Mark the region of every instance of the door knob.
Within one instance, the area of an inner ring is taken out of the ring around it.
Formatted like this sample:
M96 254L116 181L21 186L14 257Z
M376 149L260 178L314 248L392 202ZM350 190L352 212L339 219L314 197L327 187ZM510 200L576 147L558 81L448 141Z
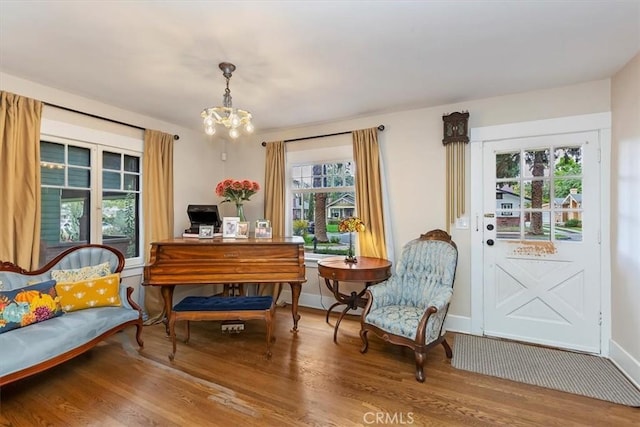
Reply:
M494 244L494 240L492 239L488 239L486 243L487 243L488 246L493 246Z
M488 229L486 230L492 231L494 229L494 225L492 224L488 224L486 228Z

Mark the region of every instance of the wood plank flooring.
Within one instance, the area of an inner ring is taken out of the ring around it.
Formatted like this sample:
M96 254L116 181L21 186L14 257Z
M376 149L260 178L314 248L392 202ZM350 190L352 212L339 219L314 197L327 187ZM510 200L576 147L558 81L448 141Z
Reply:
M221 334L220 322L192 322L190 343L179 341L175 361L168 361L171 345L162 325L144 327L145 348L140 352L135 344L133 329L116 335L86 354L46 372L4 387L0 392L0 426L346 426L379 425L452 426L639 426L640 410L611 403L453 369L441 346L430 351L425 365L426 381L421 384L414 379L414 360L412 351L387 344L371 335L369 353L361 355L358 317L348 317L341 324L337 345L332 342L333 328L324 322L324 312L302 308L298 335L292 335L290 307L278 308L272 359L267 361L264 322L248 321L245 331L237 335ZM184 325L177 324L178 338L184 337ZM454 336L447 337L455 352Z

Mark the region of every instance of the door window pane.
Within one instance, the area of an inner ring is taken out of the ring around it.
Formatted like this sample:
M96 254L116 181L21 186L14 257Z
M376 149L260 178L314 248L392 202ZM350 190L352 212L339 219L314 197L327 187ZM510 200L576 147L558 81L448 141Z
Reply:
M557 240L574 241L582 241L582 230L583 226L582 221L582 211L573 211L559 210L554 213L555 227L555 237Z
M500 179L501 178L518 178L520 175L520 152L501 153L496 155L496 177Z
M551 241L551 229L549 212L540 212L524 211L524 225L525 239L530 240L542 240Z
M525 170L525 177L549 177L549 157L550 149L538 149L536 150L524 150Z
M524 208L550 209L549 203L550 201L550 195L549 180L527 180L523 181L524 197Z

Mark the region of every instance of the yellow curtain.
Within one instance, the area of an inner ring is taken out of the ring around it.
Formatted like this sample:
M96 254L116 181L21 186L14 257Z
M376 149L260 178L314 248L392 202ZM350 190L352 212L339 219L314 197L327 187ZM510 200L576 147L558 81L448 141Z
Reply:
M271 221L272 233L273 237L280 237L285 235L285 145L284 141L268 142L266 148L265 178L264 183L264 218ZM276 300L280 293L282 284L270 285L261 284L257 292L261 295L268 294L272 294Z
M360 252L361 255L382 258L387 258L384 223L382 189L382 182L380 169L379 148L377 137L377 128L372 128L353 131L353 148L356 171L355 185L356 189L356 207L358 216L362 219L366 227L365 231L357 233Z
M11 262L27 270L37 269L39 260L41 216L40 132L42 102L0 90L0 192L2 203L0 210L0 260Z
M152 130L146 130L144 137L143 168L143 201L145 240L145 261L149 262L150 252L150 244L155 241L166 239L173 237L174 219L173 178L173 135ZM145 294L144 303L148 318L145 324L152 324L160 322L165 318L165 312L164 301L161 295L160 287L150 286L145 288Z

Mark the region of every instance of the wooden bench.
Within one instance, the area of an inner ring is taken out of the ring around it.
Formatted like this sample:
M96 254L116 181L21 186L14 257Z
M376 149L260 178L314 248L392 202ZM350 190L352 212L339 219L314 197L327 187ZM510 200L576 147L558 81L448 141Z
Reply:
M267 358L271 358L271 347L273 327L273 321L275 317L275 306L272 296L245 296L229 297L211 296L207 297L201 296L189 296L174 306L169 318L169 332L172 342L172 352L168 357L173 362L176 351L175 321L182 320L187 320L187 336L184 343L189 342L190 334L189 321L202 321L247 320L262 319L266 321L267 337Z

